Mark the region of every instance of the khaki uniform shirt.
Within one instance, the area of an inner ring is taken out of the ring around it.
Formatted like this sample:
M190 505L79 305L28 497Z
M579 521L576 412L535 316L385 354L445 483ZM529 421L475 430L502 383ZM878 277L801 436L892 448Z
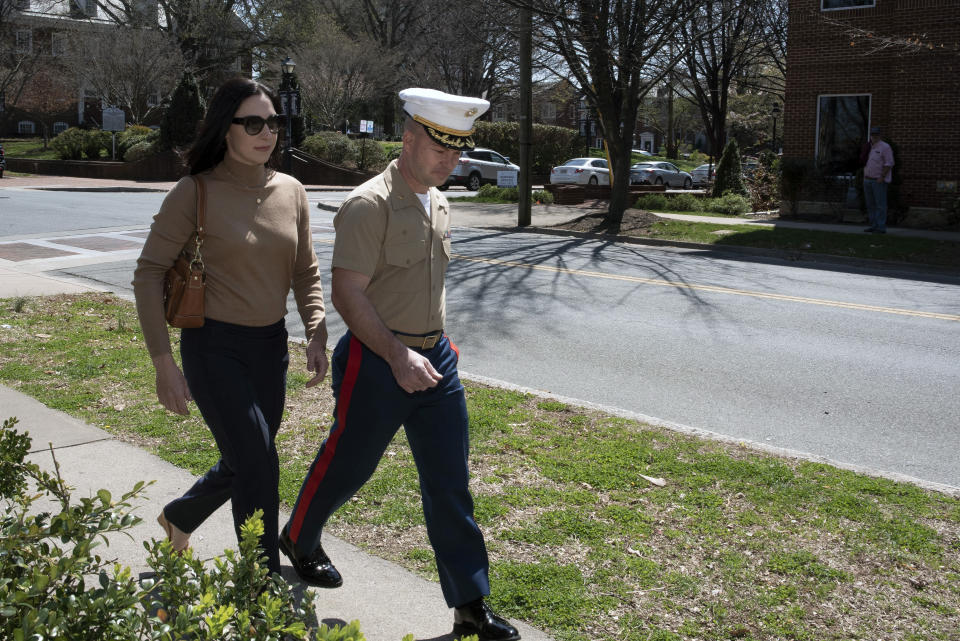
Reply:
M385 325L393 331L411 334L424 334L444 328L445 319L445 274L451 251L449 204L436 188L429 188L432 218L428 216L419 200L400 173L395 160L384 172L356 188L342 204L334 220L336 232L332 266L362 273L371 279L365 292Z

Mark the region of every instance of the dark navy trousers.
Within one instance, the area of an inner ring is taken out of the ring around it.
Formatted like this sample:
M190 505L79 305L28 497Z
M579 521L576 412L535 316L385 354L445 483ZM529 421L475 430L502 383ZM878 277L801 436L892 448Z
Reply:
M278 495L279 465L275 439L283 414L288 363L287 334L283 320L267 327L248 327L207 319L203 327L181 330L181 353L183 370L191 393L217 444L221 459L183 495L166 506L163 511L169 521L185 532L192 532L227 500L231 501L235 527L239 541L240 525L257 509L263 510L264 535L260 540L270 571L280 573L278 542L279 499Z
M336 403L333 425L305 479L288 525L290 537L299 556L308 556L320 543L321 531L330 516L369 479L398 429L403 425L418 470L425 521L435 555L442 590L448 606L457 607L489 594L488 559L483 537L473 517L473 501L469 489L468 452L468 421L464 391L457 372L458 352L445 335L432 349L420 351L444 378L435 388L408 394L397 383L387 362L348 332L338 342L332 358L332 382Z

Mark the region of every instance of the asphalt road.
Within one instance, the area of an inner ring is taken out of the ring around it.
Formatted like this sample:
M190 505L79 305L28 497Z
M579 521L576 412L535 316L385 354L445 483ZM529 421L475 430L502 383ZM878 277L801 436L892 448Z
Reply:
M463 372L648 416L670 423L925 481L960 487L960 394L960 280L833 268L823 265L737 258L699 251L664 249L558 237L460 228L454 229L454 259L448 274L448 331L461 350ZM113 262L80 261L58 265L63 272L103 282L128 293L133 256L120 253ZM329 271L332 214L314 209L315 244L324 274ZM134 220L93 219L91 225L142 225L134 207L120 204L144 195L125 194L109 205ZM25 232L48 222L19 210L20 223L10 222L0 199L0 220ZM343 327L332 317L331 334L337 336ZM298 325L295 312L288 317L289 325Z

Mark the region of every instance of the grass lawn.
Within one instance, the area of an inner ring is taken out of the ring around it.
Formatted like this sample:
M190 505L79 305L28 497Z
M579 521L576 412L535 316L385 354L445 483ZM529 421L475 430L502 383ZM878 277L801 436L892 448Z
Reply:
M881 260L886 260L945 267L960 268L960 243L930 239L856 233L840 233L823 231L740 225L725 226L721 224L703 223L673 220L665 220L655 224L649 232L648 237L710 244L751 247Z
M739 446L695 438L535 396L469 383L471 458L477 519L486 536L490 556L494 607L501 613L541 628L560 641L839 639L956 640L960 613L960 499L815 463L776 457ZM154 376L131 304L109 294L99 294L0 300L0 382L109 431L199 475L217 459L217 449L194 408L189 418L162 412L153 395ZM421 515L417 476L405 438L400 431L371 481L335 517L327 531L434 580L437 575ZM329 388L307 390L303 345L292 344L287 411L277 444L281 453L281 497L288 507L329 425L333 404Z
M25 139L16 139L0 140L0 142L3 146L5 156L9 158L57 159L57 155L49 144L46 150L43 149L43 143L41 138L29 138Z

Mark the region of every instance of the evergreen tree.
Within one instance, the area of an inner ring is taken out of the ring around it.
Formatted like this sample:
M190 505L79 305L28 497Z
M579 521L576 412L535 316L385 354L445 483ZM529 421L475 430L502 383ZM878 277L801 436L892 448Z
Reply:
M739 148L735 139L731 138L724 150L717 167L713 191L713 197L718 198L729 192L744 196L748 195L743 179Z
M204 117L204 106L196 80L192 73L188 71L183 73L161 122L161 146L165 149L173 149L189 146L196 134L198 122Z

